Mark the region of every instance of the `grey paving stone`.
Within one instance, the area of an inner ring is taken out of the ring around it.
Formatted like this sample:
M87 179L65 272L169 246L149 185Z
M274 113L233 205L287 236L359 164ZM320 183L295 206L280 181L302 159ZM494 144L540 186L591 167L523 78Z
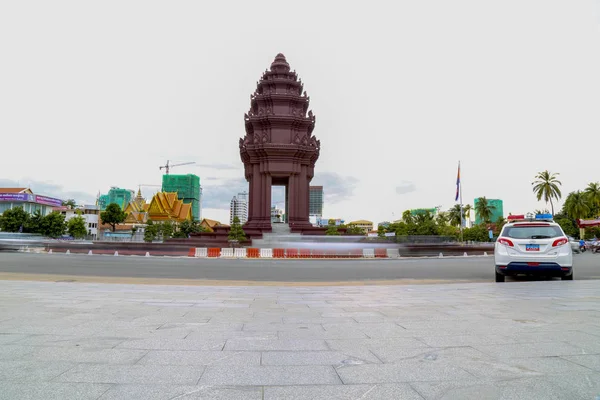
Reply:
M194 386L158 385L116 385L108 390L99 400L132 400L136 399L151 400L173 400L177 399L212 400L262 400L262 387L250 387L238 386L234 387L202 385Z
M329 350L324 340L299 339L277 340L267 339L238 338L227 340L224 350L237 351L292 351Z
M567 356L560 357L569 361L596 371L600 373L600 354L591 354L589 355Z
M568 377L561 379L554 379L553 384L565 392L569 393L570 398L592 399L597 400L600 395L600 373L593 373L595 374L577 375L569 375Z
M71 383L26 382L28 383L23 383L0 381L0 400L63 400L67 399L88 400L96 400L112 386L105 384Z
M514 342L509 336L496 334L492 335L485 334L483 335L457 335L435 336L427 336L423 337L419 336L418 339L428 345L434 347L453 347L462 346L485 345L494 345L499 344L501 345Z
M490 358L487 355L470 347L448 347L442 348L414 347L400 347L392 348L386 346L382 347L375 347L370 350L385 363L392 363L404 360L415 359L413 360L446 361L453 362L459 365L466 359L475 359Z
M560 356L569 355L578 355L587 353L577 344L576 345L562 342L542 342L540 343L525 343L498 345L489 346L487 345L474 345L473 348L494 357L505 358L516 358L521 357L525 354L530 357Z
M97 364L80 364L56 378L55 381L60 382L112 383L117 384L125 384L129 383L144 384L163 384L186 385L195 385L205 369L201 366L175 366L153 365L119 365Z
M33 335L12 343L17 345L40 346L71 347L102 348L112 348L124 341L126 337L86 337L78 336L56 335Z
M144 350L114 349L98 349L82 347L31 347L33 350L21 357L22 360L31 361L58 361L80 363L94 363L117 364L133 364L140 360L148 351Z
M297 365L329 365L334 366L363 364L370 362L361 359L349 356L343 352L335 351L298 351L294 352L286 351L270 351L262 353L262 365L286 365L290 366Z
M369 337L364 333L359 330L329 330L325 331L307 330L292 330L290 331L282 331L278 332L278 337L281 339L326 339L330 340L337 339L368 339Z
M2 361L0 364L0 381L23 381L27 382L32 381L49 381L75 366L73 363L32 361Z
M9 360L15 360L22 359L24 356L33 352L35 348L28 346L13 345L7 344L9 345L0 345L0 361Z
M199 383L201 385L251 385L255 386L272 385L295 385L342 384L333 367L325 366L262 366L254 367L232 366L208 366Z
M149 364L160 365L230 365L258 366L261 362L261 352L256 352L242 351L238 352L232 351L176 351L152 350L137 363L143 365Z
M188 334L185 338L187 340L225 340L239 338L270 339L278 339L280 336L278 332L262 331L203 331L199 332L192 332Z
M28 335L24 334L16 334L0 333L0 345L9 344L10 344L28 337ZM1 333L1 329L0 327L0 331Z
M225 344L225 340L217 339L209 340L168 339L139 339L135 340L126 340L115 347L118 349L136 349L159 350L221 350Z
M373 384L382 383L396 383L426 380L438 381L467 379L472 377L471 374L457 366L449 365L445 363L437 363L418 361L404 361L393 364L367 364L361 365L337 367L337 371L344 384L360 384L369 383Z
M279 400L283 399L288 400L354 400L358 399L365 400L397 399L406 400L422 400L423 398L407 384L378 384L374 385L339 385L317 386L290 386L286 387L278 386L267 386L264 390L264 400Z
M470 380L464 381L442 382L412 382L411 386L427 400L461 400L470 399L477 400L481 399L490 400L537 400L541 399L548 400L582 399L585 397L580 397L556 385L551 381L543 377L515 379L505 381L476 381Z

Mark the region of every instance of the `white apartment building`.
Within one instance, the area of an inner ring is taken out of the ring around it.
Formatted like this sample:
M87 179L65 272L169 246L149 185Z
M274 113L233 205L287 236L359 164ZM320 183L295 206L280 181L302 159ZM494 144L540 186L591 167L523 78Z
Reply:
M52 210L59 212L65 216L65 221L66 221L79 215L85 220L87 228L88 235L95 239L97 238L100 209L100 206L96 205L86 205L82 206L79 206L75 208L65 207L67 206L56 207Z
M230 203L230 226L233 222L234 217L238 217L242 225L246 223L248 219L248 195L245 191L244 193L238 193L238 195L233 197Z

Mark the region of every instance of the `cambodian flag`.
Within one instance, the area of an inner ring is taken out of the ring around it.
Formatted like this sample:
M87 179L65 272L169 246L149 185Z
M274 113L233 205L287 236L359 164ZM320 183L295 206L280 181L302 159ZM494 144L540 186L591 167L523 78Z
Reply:
M455 201L458 201L459 197L460 189L460 163L459 161L458 168L456 186L456 192Z

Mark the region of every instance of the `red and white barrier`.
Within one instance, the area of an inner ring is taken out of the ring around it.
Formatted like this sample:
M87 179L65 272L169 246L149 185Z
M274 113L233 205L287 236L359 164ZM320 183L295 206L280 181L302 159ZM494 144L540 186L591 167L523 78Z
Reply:
M291 259L324 259L341 258L345 259L350 258L400 258L399 249L374 248L346 250L339 251L331 249L325 250L321 249L291 248L228 248L192 248L190 251L190 257L203 258L238 258Z

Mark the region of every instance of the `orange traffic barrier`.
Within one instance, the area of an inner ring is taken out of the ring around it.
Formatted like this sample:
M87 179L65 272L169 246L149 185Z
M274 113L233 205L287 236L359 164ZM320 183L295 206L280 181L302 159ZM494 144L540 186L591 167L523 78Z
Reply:
M378 258L387 258L387 250L384 248L375 248L375 257Z
M293 248L289 248L285 250L286 259L287 258L298 258L298 249Z
M247 257L250 258L259 258L260 256L260 249L256 248L248 248L247 251Z
M276 248L274 249L273 250L273 258L284 258L285 256L285 249L281 248Z
M221 249L219 248L208 248L207 255L209 257L219 257L220 255Z
M312 257L310 258L324 258L325 254L324 250L318 249L314 249L312 252Z
M326 250L325 255L326 258L338 258L338 252L335 250Z
M303 248L304 249L299 249L299 257L302 258L310 258L311 256L311 251L312 250Z
M351 251L350 249L349 257L352 258L360 258L363 256L363 252L362 249L352 249Z
M195 257L196 249L194 248L190 248L188 253L188 257Z

